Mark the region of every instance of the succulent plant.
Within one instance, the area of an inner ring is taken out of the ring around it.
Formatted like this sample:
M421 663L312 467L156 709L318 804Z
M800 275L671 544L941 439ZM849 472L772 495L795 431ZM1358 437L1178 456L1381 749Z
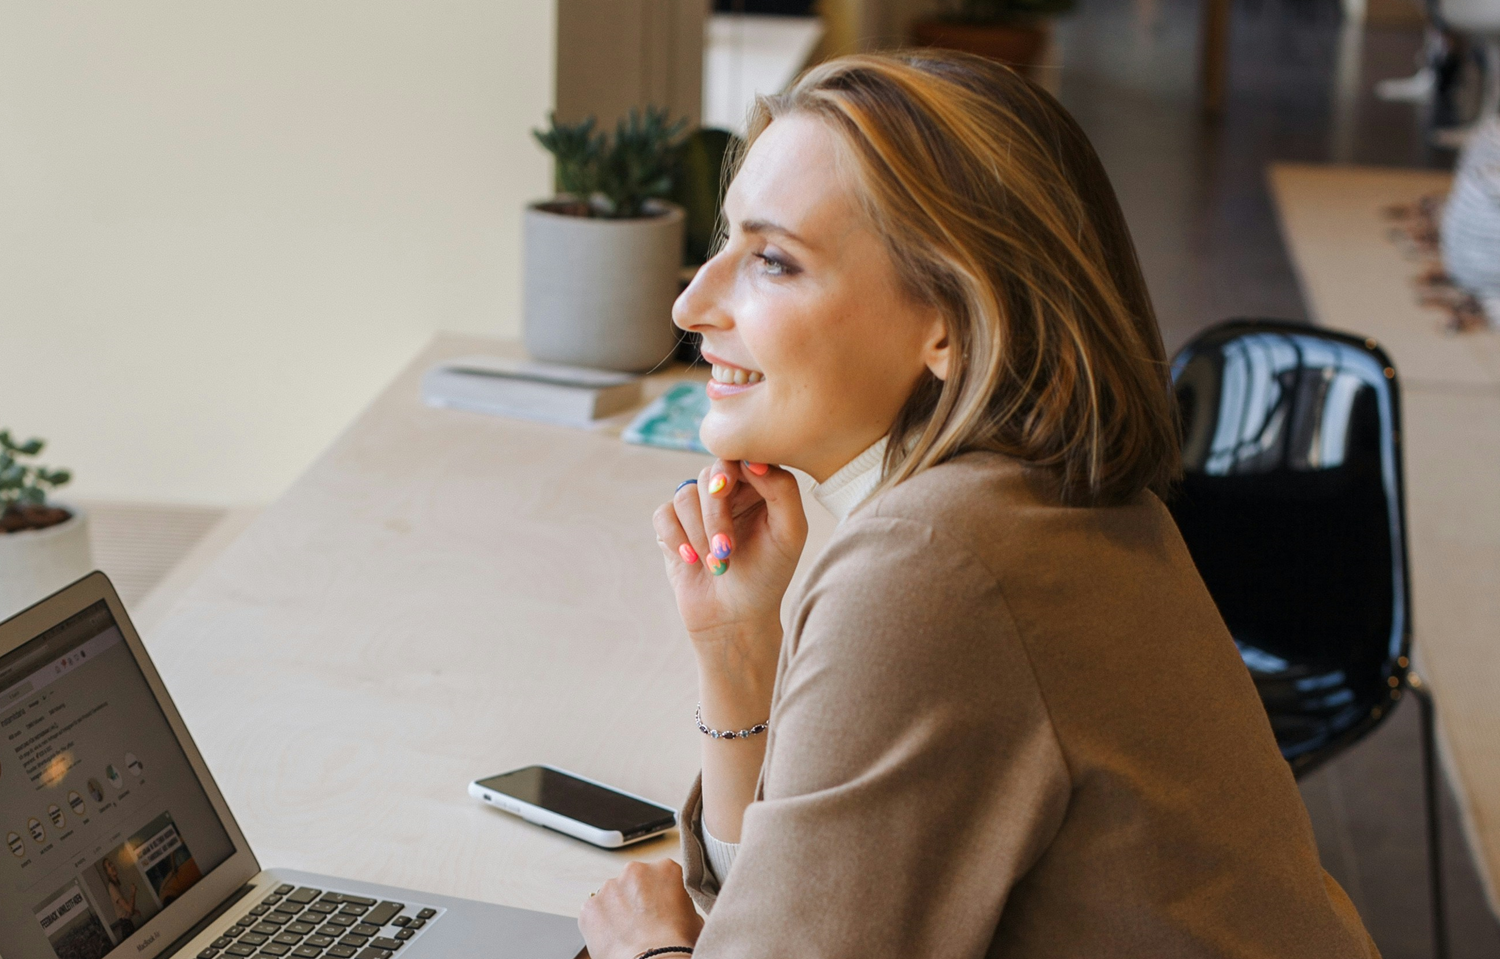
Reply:
M576 201L578 215L623 219L643 217L647 201L671 196L673 188L674 157L687 120L670 121L667 110L648 106L644 111L633 109L618 121L613 137L596 130L597 123L593 116L574 124L558 123L555 113L549 118L551 127L532 131L537 141L555 157L557 190Z

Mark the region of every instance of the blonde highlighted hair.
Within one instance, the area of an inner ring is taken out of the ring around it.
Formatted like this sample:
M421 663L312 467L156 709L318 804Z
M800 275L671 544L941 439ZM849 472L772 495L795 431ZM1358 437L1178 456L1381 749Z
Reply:
M891 430L882 485L892 485L968 450L991 449L1055 471L1065 503L1106 506L1128 500L1147 488L1162 494L1179 472L1178 444L1169 374L1157 325L1128 230L1105 172L1082 131L1052 96L1003 66L969 55L924 51L841 57L813 67L784 94L759 98L750 118L745 151L776 118L798 113L821 119L837 132L867 216L886 244L906 290L918 302L937 306L946 319L952 355L946 380L928 375L905 404Z

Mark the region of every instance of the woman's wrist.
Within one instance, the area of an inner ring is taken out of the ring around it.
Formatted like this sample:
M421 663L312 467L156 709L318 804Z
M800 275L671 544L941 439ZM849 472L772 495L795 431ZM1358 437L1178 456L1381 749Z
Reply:
M738 730L764 723L768 720L770 709L772 684L768 683L764 688L753 691L741 688L732 693L701 688L697 719L713 728Z
M762 652L769 647L774 658L782 633L782 626L778 617L771 616L759 620L730 623L689 631L689 638L700 660L727 655L741 655Z
M775 682L776 664L774 658L762 662L738 661L729 665L699 662L699 699L702 718L712 726L736 729L765 721L768 715Z
M705 711L726 722L738 720L718 715L722 709L734 710L737 716L744 709L763 709L769 704L777 670L781 639L781 623L776 623L722 632L712 640L695 639L693 645L697 660L700 692Z

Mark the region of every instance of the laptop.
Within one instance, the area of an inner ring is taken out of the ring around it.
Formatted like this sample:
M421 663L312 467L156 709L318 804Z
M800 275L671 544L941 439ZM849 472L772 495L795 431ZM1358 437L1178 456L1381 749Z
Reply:
M309 873L261 868L195 745L107 577L97 571L0 624L0 896L0 956L4 959L436 959L474 956L573 959L584 946L575 919Z

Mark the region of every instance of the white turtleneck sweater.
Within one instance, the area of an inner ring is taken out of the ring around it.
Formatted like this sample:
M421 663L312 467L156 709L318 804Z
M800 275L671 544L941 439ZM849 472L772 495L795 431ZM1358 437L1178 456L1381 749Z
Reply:
M812 486L813 497L840 523L861 503L865 500L880 482L887 439L883 438L849 462L826 481ZM739 844L722 842L711 835L705 825L701 825L701 832L707 863L722 885L738 852Z

